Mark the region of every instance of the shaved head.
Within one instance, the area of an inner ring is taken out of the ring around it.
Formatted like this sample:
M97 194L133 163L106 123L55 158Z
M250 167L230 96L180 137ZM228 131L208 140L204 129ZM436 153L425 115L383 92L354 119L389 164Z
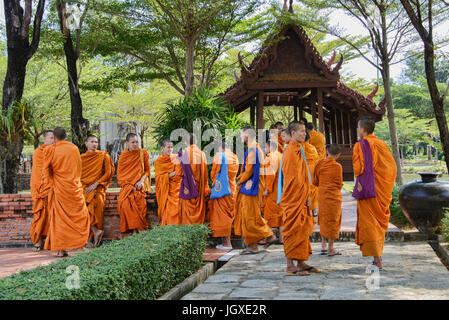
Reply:
M56 127L53 131L54 138L59 141L65 140L67 136L66 131L64 128L60 127Z

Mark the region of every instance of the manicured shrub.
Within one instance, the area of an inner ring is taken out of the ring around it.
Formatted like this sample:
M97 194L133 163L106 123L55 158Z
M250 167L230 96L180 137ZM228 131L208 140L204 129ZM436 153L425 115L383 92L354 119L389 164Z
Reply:
M30 299L34 300L43 299L53 300L58 299L104 300L115 299L154 299L160 296L198 270L202 265L202 255L207 245L208 227L203 225L187 225L185 226L168 226L158 227L143 233L133 235L121 240L113 241L99 248L86 252L82 252L73 257L67 258L52 264L25 271L0 279L0 299ZM79 272L79 288L76 288L76 271L77 267ZM66 282L72 287L68 289Z

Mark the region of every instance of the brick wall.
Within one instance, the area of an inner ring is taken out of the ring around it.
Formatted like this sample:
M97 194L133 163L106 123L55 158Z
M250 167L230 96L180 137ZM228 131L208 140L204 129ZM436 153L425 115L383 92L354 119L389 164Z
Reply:
M30 238L30 229L33 216L32 211L32 200L30 194L0 194L0 247L28 246L32 245ZM117 210L117 201L119 194L118 192L107 193L104 221L104 225L105 233L103 239L108 240L119 239L121 235L120 232L120 217ZM147 197L147 221L150 226L158 223L156 198L154 193L150 193Z

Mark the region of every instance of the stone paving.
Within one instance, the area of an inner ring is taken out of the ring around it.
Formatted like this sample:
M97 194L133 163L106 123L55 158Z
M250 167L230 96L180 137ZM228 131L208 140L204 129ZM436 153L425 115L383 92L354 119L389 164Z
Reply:
M283 300L291 300L320 299L395 300L402 299L413 300L430 299L434 300L449 299L449 273L427 242L391 242L385 243L383 261L385 270L374 272L366 272L372 261L370 257L362 257L358 246L349 242L339 242L335 246L343 252L341 256L328 257L316 254L320 249L320 243L312 243L313 253L310 257L308 263L322 270L322 273L308 276L285 276L286 262L283 251L283 247L279 245L273 246L265 251L255 255L238 255L239 250L233 250L236 255L213 275L181 299L186 300L270 299Z

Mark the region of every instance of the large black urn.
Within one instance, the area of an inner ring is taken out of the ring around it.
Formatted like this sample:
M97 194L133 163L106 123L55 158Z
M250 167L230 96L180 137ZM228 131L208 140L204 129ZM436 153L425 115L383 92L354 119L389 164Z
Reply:
M443 213L444 209L449 208L449 181L437 181L438 173L432 173L420 172L421 181L416 180L405 185L400 189L399 196L399 202L402 210L410 222L422 233L431 234L439 233L440 229L440 222L443 217Z

